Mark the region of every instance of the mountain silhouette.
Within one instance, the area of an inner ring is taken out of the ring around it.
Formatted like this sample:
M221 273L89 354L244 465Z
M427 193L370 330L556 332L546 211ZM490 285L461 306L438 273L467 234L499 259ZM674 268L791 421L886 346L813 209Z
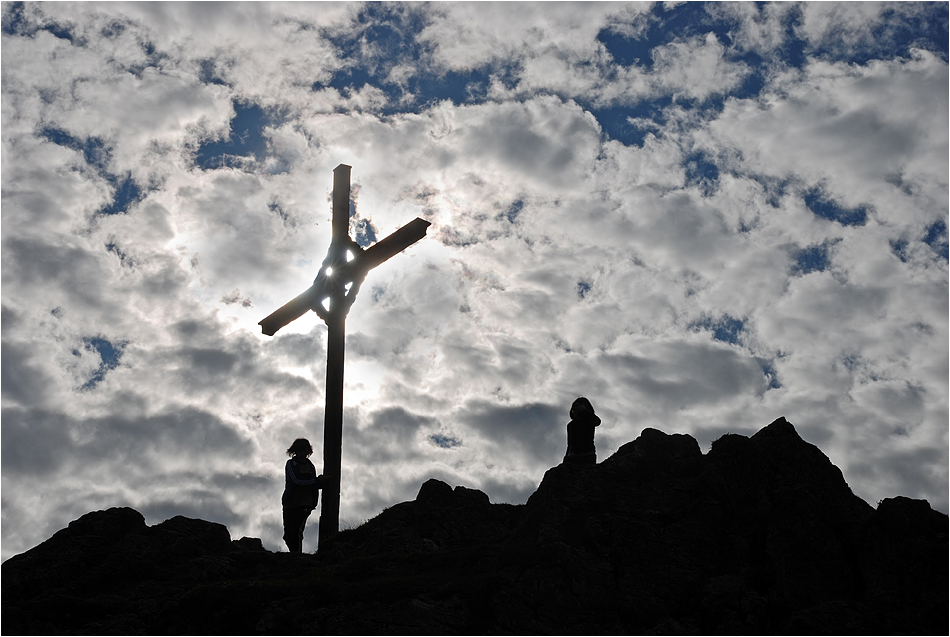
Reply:
M883 500L875 509L853 494L839 469L815 446L802 440L792 425L782 417L750 437L727 433L704 455L693 437L648 429L597 466L561 465L549 470L525 505L494 504L480 491L433 480L423 483L415 500L390 507L358 528L343 531L316 555L268 552L257 538L232 539L224 525L178 516L149 528L140 512L125 507L84 514L45 542L2 563L2 631L6 634L593 634L947 634L948 517L921 500L898 497Z

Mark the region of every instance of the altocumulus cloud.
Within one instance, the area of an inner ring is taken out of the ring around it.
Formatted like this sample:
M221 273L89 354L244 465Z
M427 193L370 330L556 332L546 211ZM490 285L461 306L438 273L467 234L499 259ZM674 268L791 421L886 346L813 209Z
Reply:
M2 557L25 551L89 509L133 505L153 524L178 514L214 520L279 550L283 452L296 437L308 436L321 459L326 328L312 312L268 338L256 322L310 285L329 242L331 170L340 162L353 165L353 235L366 245L419 215L432 223L428 237L370 274L348 319L341 522L351 526L414 494L429 476L485 490L494 501L523 502L563 453L567 408L577 395L589 396L604 421L597 438L601 458L649 427L693 434L703 447L725 432L750 433L783 414L838 464L856 493L870 502L898 494L922 498L947 511L948 323L948 52L946 3L398 4L12 3L3 4L2 345Z

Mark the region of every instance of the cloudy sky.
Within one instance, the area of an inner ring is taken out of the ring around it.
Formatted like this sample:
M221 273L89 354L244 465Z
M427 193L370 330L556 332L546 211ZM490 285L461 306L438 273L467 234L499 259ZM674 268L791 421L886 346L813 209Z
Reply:
M523 503L564 453L568 405L580 394L589 397L603 421L596 442L601 460L648 427L694 435L703 450L726 431L749 435L783 415L837 464L854 491L871 504L896 495L923 498L945 513L948 505L948 13L947 3L642 4L2 3L2 557L33 547L86 511L133 506L153 525L178 514L225 523L234 537L253 536L282 551L280 501L286 449L297 436L309 437L322 463L326 327L312 311L269 338L256 323L310 285L328 249L332 169L342 162L353 167L352 235L365 246L418 216L432 223L426 238L370 273L348 317L341 524L350 527L415 494L428 477L484 490L494 502ZM303 549L316 548L316 515L312 517Z

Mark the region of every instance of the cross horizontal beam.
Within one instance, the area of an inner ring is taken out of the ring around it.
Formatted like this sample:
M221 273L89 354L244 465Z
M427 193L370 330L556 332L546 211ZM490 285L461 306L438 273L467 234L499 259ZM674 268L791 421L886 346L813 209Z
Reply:
M311 287L259 322L265 335L272 336L281 328L312 309L320 314L319 304L332 295L332 290L355 282L361 282L369 271L405 249L425 236L430 222L420 218L416 218L369 248L359 251L351 261L334 268L328 273L328 265L323 267Z
M425 236L430 223L420 218L416 218L377 243L356 255L354 259L334 270L332 276L337 279L338 273L344 283L364 278L366 273L405 249Z
M259 324L262 328L262 333L272 337L279 329L311 310L320 291L317 284L313 284L310 288L287 303L263 319Z

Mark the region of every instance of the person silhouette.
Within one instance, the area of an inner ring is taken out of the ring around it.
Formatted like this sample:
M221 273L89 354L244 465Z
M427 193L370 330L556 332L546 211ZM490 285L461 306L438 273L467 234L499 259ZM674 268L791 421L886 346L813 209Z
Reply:
M312 447L307 439L297 438L286 452L290 457L285 466L285 488L281 498L284 532L283 539L291 553L301 553L305 525L310 514L317 506L319 495L319 489L323 487L324 475L317 475L315 467L308 457L312 454Z
M573 403L570 409L571 420L567 426L567 433L568 441L567 450L563 460L564 463L591 465L596 464L596 451L594 443L594 429L601 424L601 420L595 413L590 401L584 397L579 397Z

